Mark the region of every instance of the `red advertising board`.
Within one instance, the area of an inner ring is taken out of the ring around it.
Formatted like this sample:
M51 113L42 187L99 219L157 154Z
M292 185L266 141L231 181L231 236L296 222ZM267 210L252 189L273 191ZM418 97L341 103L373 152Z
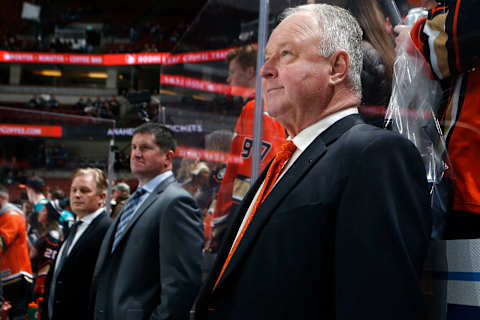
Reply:
M161 74L160 79L161 84L174 86L188 88L198 90L226 94L236 96L248 97L254 95L254 89L244 87L232 86L225 84L208 81L196 78L175 75Z
M194 63L220 60L224 60L228 52L231 48L227 49L213 50L198 52L193 52L177 54L163 53L139 53L117 54L81 54L59 53L29 52L5 51L0 51L0 62L11 63L25 63L48 64L64 64L87 65L107 66L108 65L136 65L165 64L170 65L188 63Z
M244 162L243 158L239 156L235 156L231 154L209 150L192 148L181 146L177 146L176 151L176 156L184 158L206 160L204 161L221 162L225 162L241 164Z
M0 136L20 136L43 137L51 137L58 138L62 137L62 126L29 125L21 124L4 124L0 123Z

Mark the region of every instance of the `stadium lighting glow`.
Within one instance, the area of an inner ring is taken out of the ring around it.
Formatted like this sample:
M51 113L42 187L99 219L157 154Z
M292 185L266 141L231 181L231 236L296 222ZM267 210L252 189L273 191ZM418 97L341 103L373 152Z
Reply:
M107 73L103 72L89 72L88 74L87 72L87 77L92 78L106 79L107 77Z
M55 77L60 77L62 76L62 72L59 70L50 70L44 69L46 70L35 71L34 73L42 76Z

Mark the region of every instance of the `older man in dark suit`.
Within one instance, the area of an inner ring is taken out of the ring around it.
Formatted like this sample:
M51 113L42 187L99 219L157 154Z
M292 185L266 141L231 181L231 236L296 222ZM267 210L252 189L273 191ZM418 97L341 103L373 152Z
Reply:
M217 260L193 310L195 319L339 319L343 320L358 319L424 319L423 297L419 279L427 249L431 221L426 178L422 160L412 143L398 135L363 123L360 119L357 108L361 95L360 77L362 62L361 44L362 32L354 18L344 9L322 4L313 4L287 10L283 20L272 32L265 51L265 63L261 71L263 95L267 111L287 129L291 138L250 190L233 218Z
M60 250L49 271L46 282L45 300L42 307L42 319L57 320L67 319L76 320L90 319L88 312L89 298L92 277L101 243L106 232L112 221L107 215L104 207L107 188L107 180L103 171L95 168L82 168L75 171L73 175L70 193L70 203L72 210L77 216L77 220L73 225Z
M201 283L201 265L203 240L203 227L200 213L192 196L177 183L171 170L176 144L173 134L170 130L156 123L147 123L135 129L132 140L130 161L131 171L139 179L139 185L136 191L129 199L105 236L95 270L93 288L95 295L93 302L94 319L128 320L157 319L188 319L188 314Z

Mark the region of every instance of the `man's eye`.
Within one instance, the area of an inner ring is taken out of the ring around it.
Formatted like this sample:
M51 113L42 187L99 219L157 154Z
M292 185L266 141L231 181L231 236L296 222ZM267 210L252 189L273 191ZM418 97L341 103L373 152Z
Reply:
M283 56L287 56L291 54L291 52L287 50L283 50L282 52L281 50L281 55Z

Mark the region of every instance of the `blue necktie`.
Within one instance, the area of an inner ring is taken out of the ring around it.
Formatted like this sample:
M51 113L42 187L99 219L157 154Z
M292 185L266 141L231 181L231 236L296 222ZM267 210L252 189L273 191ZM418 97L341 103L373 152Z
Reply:
M48 304L48 313L50 320L53 315L53 308L55 296L56 281L60 271L62 268L68 255L69 249L75 237L78 227L82 223L81 219L73 224L63 245L63 249L62 254L59 259L56 269L54 264L54 272L50 288Z
M117 245L121 237L125 231L136 209L140 199L142 195L146 193L146 190L140 187L136 191L128 200L125 204L120 214L120 219L115 234L111 252L113 252Z

